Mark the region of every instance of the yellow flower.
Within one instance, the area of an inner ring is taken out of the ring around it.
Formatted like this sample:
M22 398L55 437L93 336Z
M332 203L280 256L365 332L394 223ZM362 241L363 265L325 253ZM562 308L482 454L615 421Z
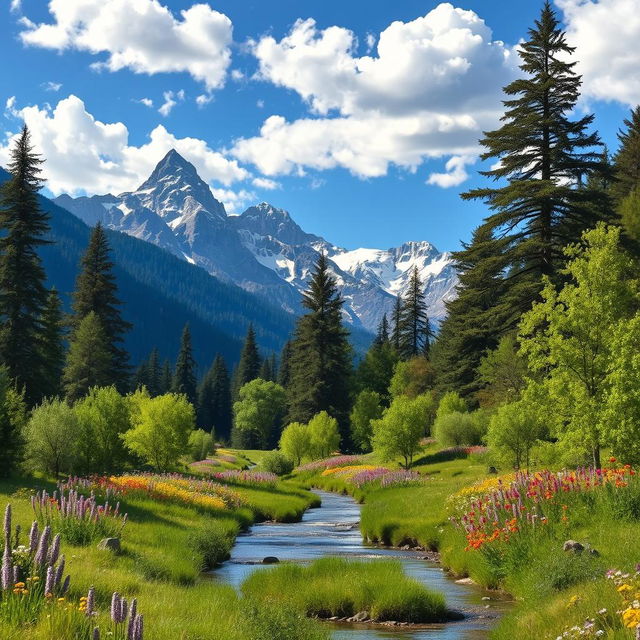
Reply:
M623 594L632 590L632 588L631 586L627 584L622 584L624 585L619 586L617 590L619 593Z
M23 589L25 587L25 583L23 582L18 582L15 584L15 588L19 589Z
M640 609L629 608L624 611L622 615L624 625L628 628L637 628L640 624Z

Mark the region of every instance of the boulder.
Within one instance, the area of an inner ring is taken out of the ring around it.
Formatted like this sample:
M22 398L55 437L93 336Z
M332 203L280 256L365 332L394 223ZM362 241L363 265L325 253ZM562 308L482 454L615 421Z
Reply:
M365 611L360 611L362 612L359 612L353 616L347 619L347 622L355 622L353 623L364 622L368 620L369 620L369 612Z
M566 552L580 553L585 550L585 546L579 542L574 540L566 540L563 545L563 550Z
M272 556L268 556L264 558L263 557L262 564L274 564L279 563L279 559L276 557Z
M105 538L100 541L98 545L98 549L107 550L116 553L121 553L121 543L119 538Z
M463 578L455 580L456 585L457 584L466 585L474 585L476 584L474 580L468 577L467 578Z

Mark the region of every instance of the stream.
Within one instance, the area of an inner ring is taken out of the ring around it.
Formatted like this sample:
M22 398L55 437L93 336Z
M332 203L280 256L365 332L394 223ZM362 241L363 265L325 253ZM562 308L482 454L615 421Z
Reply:
M431 588L444 594L448 607L462 612L465 616L463 621L412 627L388 627L340 623L332 624L334 640L360 640L383 639L408 640L478 640L488 638L490 628L496 623L496 619L510 604L477 587L458 584L446 575L438 564L424 560L422 552L368 546L362 540L359 528L360 506L349 496L317 491L322 501L321 507L307 510L300 522L287 524L270 522L255 525L246 533L239 536L232 551L230 560L211 572L213 579L238 587L254 571L268 570L274 565L261 565L262 558L275 555L280 561L305 563L327 555L349 558L370 559L393 558L401 562L405 572Z

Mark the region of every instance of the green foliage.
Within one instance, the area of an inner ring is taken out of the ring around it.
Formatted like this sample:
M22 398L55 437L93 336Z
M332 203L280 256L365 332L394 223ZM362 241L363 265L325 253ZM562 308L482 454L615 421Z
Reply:
M523 317L520 328L520 345L531 369L543 375L541 386L548 398L547 416L553 431L568 446L590 454L596 467L600 466L600 448L606 435L619 428L609 417L609 426L604 423L610 386L609 376L616 356L619 325L629 319L632 313L637 290L635 281L630 280L631 260L619 247L620 228L601 226L583 235L584 246L571 246L565 251L569 261L565 273L571 280L560 290L547 281L541 295L542 301Z
M452 413L464 413L468 411L467 405L464 399L456 392L449 392L444 394L440 400L436 414L436 421Z
M75 410L80 428L81 438L79 444L82 468L85 473L105 473L121 470L130 458L122 440L122 435L131 428L130 417L130 404L129 399L119 394L115 386L101 388L97 387L91 388L87 396L76 403Z
M373 450L380 454L384 460L391 460L399 456L403 459L405 468L409 469L415 455L420 449L420 440L424 436L429 424L429 418L433 409L433 398L429 395L422 395L413 399L402 395L395 398L388 409L384 411L382 418L373 422Z
M82 320L72 335L63 376L63 382L66 396L69 402L74 402L88 393L91 388L108 386L113 381L112 370L112 356L110 352L107 336L96 313L91 311Z
M279 451L276 450L270 451L263 457L258 466L261 469L268 472L273 473L279 476L286 475L292 472L294 465L293 461L288 457Z
M433 428L433 434L438 443L443 447L466 446L480 445L486 430L486 420L484 420L482 414L453 411L440 417L435 420Z
M41 346L43 335L42 315L47 305L47 291L44 286L45 274L37 249L48 242L44 237L49 232L48 215L39 207L38 192L43 184L40 167L43 161L34 151L26 124L12 146L8 168L11 177L0 187L0 360L8 369L10 378L16 381L17 385L25 388L27 402L31 405L40 400L48 390L46 382L48 374Z
M60 297L54 287L49 293L46 304L42 314L42 327L41 344L43 373L42 378L45 386L43 387L44 397L52 397L60 394L62 377L65 360L65 348L63 343L64 327L64 319Z
M298 422L294 422L287 425L282 432L279 443L279 447L284 454L293 461L296 466L299 466L302 460L311 455L311 441L308 426Z
M255 333L253 325L249 325L244 344L242 349L238 366L234 376L234 399L237 399L237 394L242 387L248 383L258 378L261 364L261 358L256 341Z
M114 264L111 260L109 242L102 226L99 222L91 231L88 247L81 260L81 271L77 278L75 291L73 297L73 315L71 319L72 331L72 343L77 340L76 334L80 329L85 318L92 313L96 316L104 333L106 346L109 356L105 380L100 383L94 383L89 385L101 384L105 386L115 384L119 391L123 392L127 389L129 375L128 354L123 347L124 335L132 326L121 317L116 278L113 272Z
M260 603L246 598L241 601L241 624L246 640L330 640L331 632L316 621L310 620L301 611L285 606L276 600L270 600Z
M364 390L357 395L350 417L351 427L351 438L353 443L363 452L367 452L371 451L371 439L373 434L372 421L381 418L383 410L380 394L374 391Z
M531 451L536 444L547 435L544 419L544 414L540 407L532 399L532 390L528 390L522 400L501 406L491 418L487 435L487 442L491 449L499 459L514 469L529 468Z
M572 119L579 96L581 80L570 60L574 50L568 43L550 3L546 3L528 38L518 49L523 75L504 88L506 110L499 129L486 133L481 143L486 149L481 158L495 162L492 168L481 173L494 181L497 186L476 189L464 194L462 198L483 200L492 211L482 226L493 235L493 262L500 255L499 267L504 275L505 289L500 301L499 315L507 311L507 325L500 328L500 333L513 327L540 293L542 275L557 280L564 261L563 248L569 243L578 241L582 232L596 224L599 211L611 211L606 192L590 183L581 183L581 176L599 175L605 170L603 157L597 152L600 141L597 134L589 131L594 115Z
M198 390L198 425L208 430L215 430L217 437L225 441L229 440L231 434L232 414L230 381L227 366L221 355L217 355L211 367L205 376Z
M188 545L194 555L194 559L200 571L207 571L217 566L228 559L235 540L240 530L239 523L231 519L219 520L210 517L200 525L189 532Z
M309 311L298 320L292 348L290 381L287 389L288 399L288 420L306 422L319 412L326 411L338 421L343 447L349 448L348 419L350 404L351 349L348 340L348 333L342 323L342 309L343 301L337 289L335 279L329 270L327 257L323 253L318 260L311 278L308 289L303 295L302 305Z
M519 352L519 347L515 335L507 334L501 339L496 348L483 357L478 368L478 379L486 386L480 393L483 406L493 406L517 400L526 383L526 378L528 370L525 358Z
M389 394L394 398L400 395L404 395L413 398L423 394L433 387L435 376L435 372L430 362L425 358L421 356L417 356L408 360L397 362L394 372L389 385Z
M171 393L151 399L146 392L137 392L131 396L132 408L131 422L133 427L123 435L124 442L129 450L139 456L157 470L164 471L175 465L180 457L187 451L189 436L195 426L195 411L184 395Z
M640 185L621 200L618 206L618 212L620 216L623 229L628 237L632 239L635 243L640 243Z
M443 596L428 589L416 580L405 575L398 561L351 561L338 558L323 558L307 566L284 564L267 571L253 573L241 586L245 596L261 601L270 602L276 598L309 616L325 618L351 616L361 611L367 611L372 619L379 621L392 620L418 623L423 622L444 621L449 617Z
M19 393L11 384L7 367L1 366L0 371L0 476L8 476L15 470L22 454L23 444L23 433L27 420L27 410L24 398L24 393Z
M50 473L56 476L60 473L71 473L78 469L79 451L79 444L81 437L80 425L75 410L62 400L56 399L45 399L41 405L33 409L31 416L24 430L25 446L25 461L29 470Z
M402 302L398 328L399 353L405 359L413 358L419 355L428 355L431 341L434 336L427 313L423 283L421 281L417 267L414 266L407 289L403 297Z
M191 460L194 461L204 460L215 452L215 445L213 435L210 433L201 429L196 429L189 434L188 445L188 454Z
M195 406L197 398L197 384L196 380L197 366L193 356L190 329L188 325L185 325L181 337L180 349L178 354L172 387L173 392L179 394L184 394L189 402Z
M375 341L372 345L358 366L355 377L355 387L360 390L370 390L379 394L388 405L390 385L399 360L399 356L397 351L390 341L382 342Z
M286 408L286 398L284 389L276 383L256 378L242 387L239 392L239 401L234 404L235 426L237 430L251 435L262 448L268 448L274 445L278 440L283 418Z
M615 180L612 185L611 191L617 206L640 187L640 105L631 110L631 116L623 121L625 128L618 133L619 147L614 157L614 170ZM637 217L633 223L638 223ZM637 236L631 235L637 240Z
M318 459L326 458L339 449L340 443L340 435L338 429L338 422L325 411L321 411L312 418L307 425L310 441L310 452L313 458Z

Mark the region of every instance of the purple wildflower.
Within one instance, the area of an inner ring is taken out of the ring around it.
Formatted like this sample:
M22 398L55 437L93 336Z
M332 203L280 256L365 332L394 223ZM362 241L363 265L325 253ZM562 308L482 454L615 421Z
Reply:
M34 561L37 566L41 566L45 563L47 555L51 530L49 526L46 526L40 538L36 554Z
M86 616L92 616L94 611L95 601L95 590L93 586L91 586L88 591L86 603Z
M55 576L54 571L52 566L48 566L47 568L45 584L45 594L53 594L55 583Z
M7 504L5 509L4 520L4 531L5 547L10 547L11 543L11 504Z
M2 562L1 582L1 586L3 590L9 589L12 585L12 579L13 577L11 551L9 547L6 547L4 551Z
M138 614L135 619L134 628L133 640L143 640L143 616L140 614Z
M92 640L100 640L100 632L98 627L95 627L93 631L92 638Z
M65 595L67 592L69 588L70 581L70 577L71 576L67 575L62 586L61 591L61 595Z
M120 611L120 598L118 592L113 592L112 597L110 613L112 621L117 623Z
M34 521L32 524L29 535L29 550L30 554L34 554L37 548L39 537L39 530L37 521Z
M52 545L48 553L47 562L52 565L56 563L58 559L60 550L60 545L61 539L60 534L56 534L56 536L54 537Z

